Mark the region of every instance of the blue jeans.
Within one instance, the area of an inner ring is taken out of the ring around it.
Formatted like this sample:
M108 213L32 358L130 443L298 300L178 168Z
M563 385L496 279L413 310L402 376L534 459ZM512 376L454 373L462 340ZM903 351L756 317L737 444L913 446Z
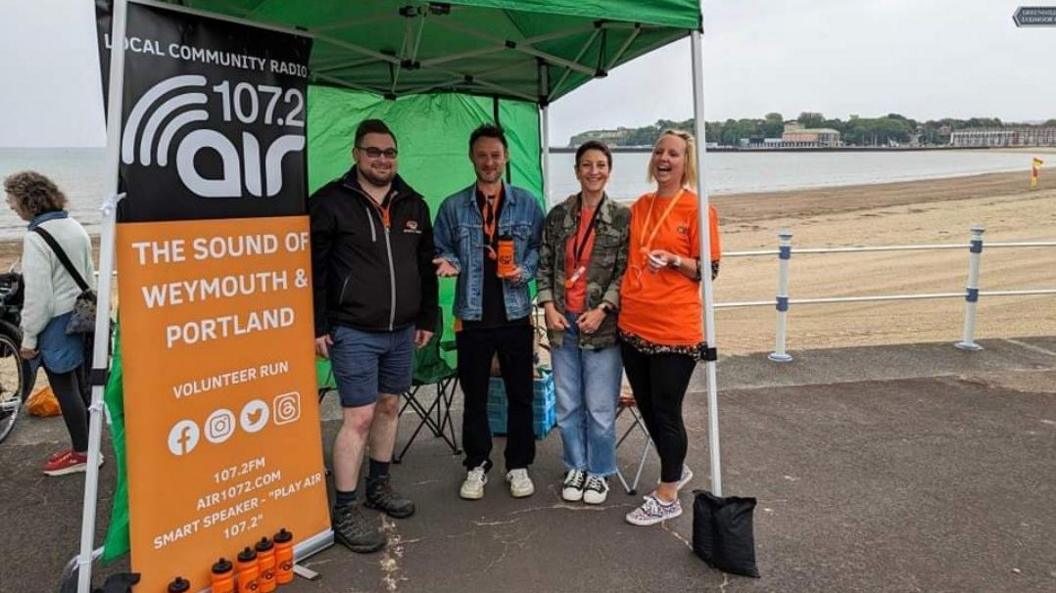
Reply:
M565 332L561 347L551 352L555 383L557 411L557 423L562 436L564 465L570 470L584 470L591 474L606 476L616 473L615 454L615 419L622 375L620 347L616 345L598 350L580 349L578 345L579 331L575 324L575 315L568 314L570 328Z

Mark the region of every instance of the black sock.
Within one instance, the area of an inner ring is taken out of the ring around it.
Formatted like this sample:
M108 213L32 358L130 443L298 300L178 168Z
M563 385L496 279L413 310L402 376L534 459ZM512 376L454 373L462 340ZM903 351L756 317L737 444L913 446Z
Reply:
M369 462L369 466L368 479L373 480L380 480L388 477L390 462L386 462L378 461L370 457Z
M355 503L357 496L357 490L354 489L350 491L345 491L335 490L336 497L335 502L335 507L340 507L349 506Z

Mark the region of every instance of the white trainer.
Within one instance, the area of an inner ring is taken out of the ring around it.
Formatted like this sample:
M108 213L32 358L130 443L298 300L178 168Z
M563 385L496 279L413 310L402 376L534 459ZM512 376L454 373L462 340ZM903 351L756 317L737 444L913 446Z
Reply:
M605 503L609 489L606 478L600 475L588 474L583 491L583 495L582 499L585 504L598 505Z
M656 524L667 520L676 518L682 514L682 508L678 498L669 504L661 503L657 497L653 494L646 496L642 505L626 515L626 521L631 524L639 526L647 526Z
M528 497L534 494L534 484L529 476L526 468L517 468L509 471L506 476L506 480L509 484L510 492L511 496L518 498Z
M586 479L586 473L582 470L569 470L566 474L562 486L561 496L563 500L570 502L577 502L582 500L584 496L584 486Z
M467 500L478 500L484 497L484 488L487 481L487 477L485 468L482 464L481 466L470 469L465 480L461 485L459 493L460 497Z

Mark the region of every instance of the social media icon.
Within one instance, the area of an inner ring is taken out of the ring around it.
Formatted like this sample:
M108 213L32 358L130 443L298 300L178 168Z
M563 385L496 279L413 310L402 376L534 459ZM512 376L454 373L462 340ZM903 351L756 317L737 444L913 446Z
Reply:
M229 439L233 434L235 429L235 420L234 413L227 409L220 409L213 412L207 419L204 425L205 438L210 442L216 444L222 443Z
M269 406L262 400L256 399L249 402L243 407L239 418L241 426L247 433L255 433L261 430L267 424L270 417L270 413Z
M277 396L273 401L273 415L275 425L281 425L291 423L299 419L300 413L300 395L297 391Z
M198 444L200 433L198 425L193 421L185 419L178 422L171 428L168 437L168 446L170 451L173 455L180 456L190 453Z

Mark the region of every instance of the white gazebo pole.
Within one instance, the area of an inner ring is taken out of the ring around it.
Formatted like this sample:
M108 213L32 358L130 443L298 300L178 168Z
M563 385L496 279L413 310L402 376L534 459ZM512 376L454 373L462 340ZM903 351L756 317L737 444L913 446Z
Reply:
M549 179L549 111L548 107L549 99L549 86L548 69L545 61L539 59L539 92L541 116L541 151L542 191L547 213L551 204L549 192L550 188Z
M102 220L99 270L97 290L97 307L91 373L91 402L89 408L89 444L83 504L80 551L78 561L78 593L89 593L91 582L91 568L96 517L101 439L103 423L103 401L105 369L109 367L110 313L112 282L114 266L114 243L119 167L119 153L122 116L127 0L115 0L113 4L107 111L106 174L103 191Z
M698 217L700 244L700 268L702 280L704 311L703 317L704 333L708 348L706 363L708 398L708 428L711 480L711 491L717 496L722 496L721 465L716 374L716 347L714 327L714 304L711 271L709 204L705 166L706 142L704 114L702 50L701 31L694 30L691 34L692 73L694 104L694 121L697 146L697 159L699 207Z

